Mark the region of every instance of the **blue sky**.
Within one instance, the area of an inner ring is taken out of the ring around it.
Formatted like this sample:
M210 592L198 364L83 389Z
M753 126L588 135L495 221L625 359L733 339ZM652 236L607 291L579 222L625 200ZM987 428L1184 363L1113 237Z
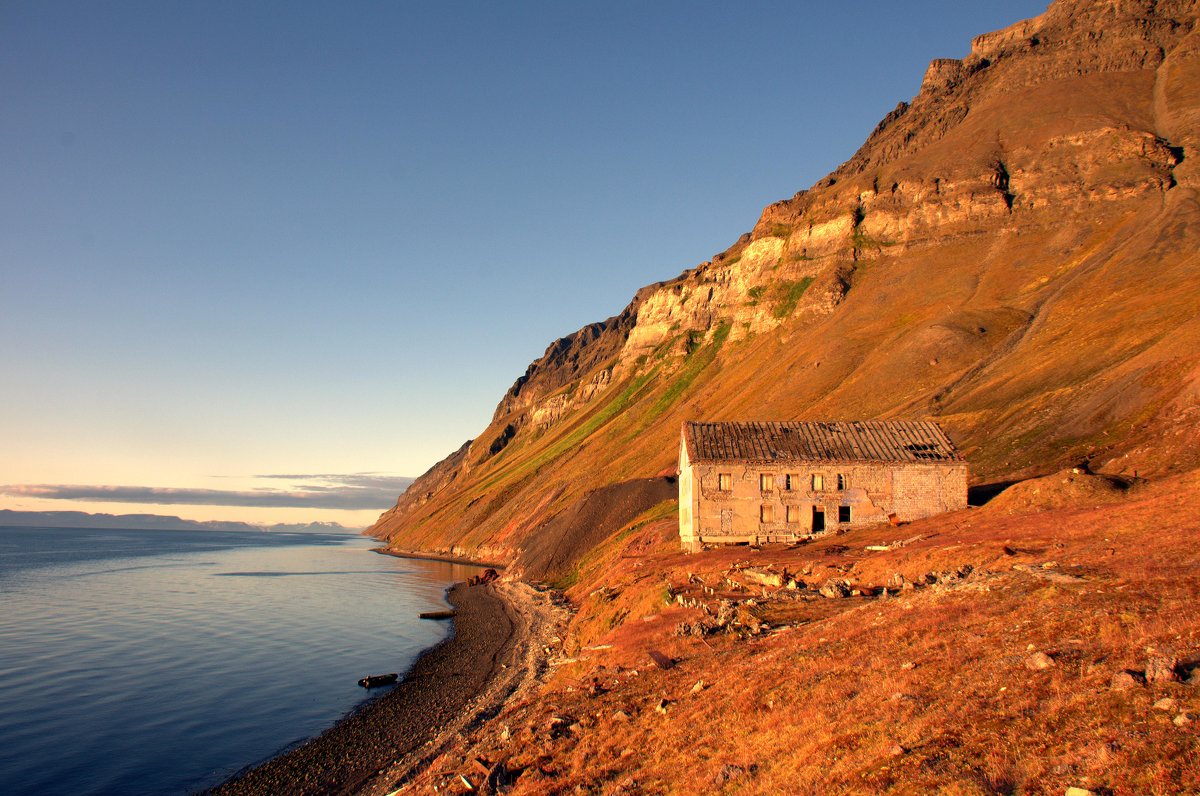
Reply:
M255 477L284 474L415 476L483 428L502 393L552 339L619 312L637 288L707 260L751 227L763 205L807 187L849 157L883 115L915 93L930 58L966 56L971 37L1042 12L1044 2L783 3L625 2L9 2L0 5L0 264L0 440L0 485L96 485L188 490L305 489L305 483ZM371 521L377 510L247 507L166 503L163 512L203 519ZM37 498L10 488L0 508L147 511L147 505Z

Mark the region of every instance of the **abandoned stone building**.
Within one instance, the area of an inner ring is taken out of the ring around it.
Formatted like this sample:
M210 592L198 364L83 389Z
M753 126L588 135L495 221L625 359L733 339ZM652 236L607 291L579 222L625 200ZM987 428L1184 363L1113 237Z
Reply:
M791 543L816 534L888 521L909 521L967 507L967 464L938 424L926 421L858 421L854 422L685 422L682 431L678 480L681 541L685 549L696 550L707 544Z

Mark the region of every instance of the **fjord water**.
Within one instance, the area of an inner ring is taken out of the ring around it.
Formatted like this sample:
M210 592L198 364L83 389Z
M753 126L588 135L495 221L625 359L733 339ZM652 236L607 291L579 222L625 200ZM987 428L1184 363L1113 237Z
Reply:
M0 794L184 794L216 784L235 772L317 734L370 696L355 683L364 674L406 670L420 652L445 636L447 624L417 620L417 612L445 608L444 588L478 570L449 564L399 559L371 553L372 539L340 534L0 528Z

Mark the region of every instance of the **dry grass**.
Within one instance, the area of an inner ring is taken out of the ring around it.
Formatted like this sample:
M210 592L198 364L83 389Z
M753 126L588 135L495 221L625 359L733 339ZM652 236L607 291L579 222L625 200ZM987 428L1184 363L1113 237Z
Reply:
M568 596L578 607L564 653L577 660L555 666L538 700L511 707L439 760L414 788L466 791L457 774L468 773L472 756L524 770L506 790L513 793L919 793L964 794L1063 793L1071 784L1120 795L1200 792L1200 687L1165 682L1120 692L1109 687L1115 671L1144 668L1149 654L1165 650L1183 658L1200 652L1200 556L1194 543L1200 527L1200 478L1194 474L1139 489L1122 502L1013 515L974 509L902 527L855 532L794 549L722 550L690 556L677 552L671 520L641 520L588 560ZM871 598L794 600L795 591L771 589L757 609L799 604L791 623L750 638L675 636L676 625L699 618L701 609L668 604L667 584L713 601L688 575L714 583L738 561L796 573L812 584L834 576L865 585L881 585L898 572L909 578L971 566L975 569L959 582ZM1052 656L1054 666L1037 672L1024 665L1032 650ZM678 661L669 671L655 667L647 652L659 651ZM898 549L870 553L865 546L921 537ZM1164 695L1178 700L1169 712L1152 707ZM1194 721L1176 726L1180 713Z

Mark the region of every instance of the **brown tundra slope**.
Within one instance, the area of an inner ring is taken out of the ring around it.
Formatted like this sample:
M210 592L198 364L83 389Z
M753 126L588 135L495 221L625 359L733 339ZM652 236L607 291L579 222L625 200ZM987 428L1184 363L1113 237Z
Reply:
M1200 466L1200 31L1195 0L1058 0L1043 15L974 39L968 58L931 62L918 96L889 113L852 158L814 186L765 209L755 226L724 252L673 279L643 288L619 315L554 342L503 397L488 428L421 477L370 530L396 548L449 551L514 561L525 574L550 575L529 562L554 559L569 568L571 556L537 549L539 527L594 488L672 471L683 419L933 418L941 422L969 459L975 483L1015 480L1085 461L1097 472L1157 478ZM617 528L642 509L633 502L608 520Z

